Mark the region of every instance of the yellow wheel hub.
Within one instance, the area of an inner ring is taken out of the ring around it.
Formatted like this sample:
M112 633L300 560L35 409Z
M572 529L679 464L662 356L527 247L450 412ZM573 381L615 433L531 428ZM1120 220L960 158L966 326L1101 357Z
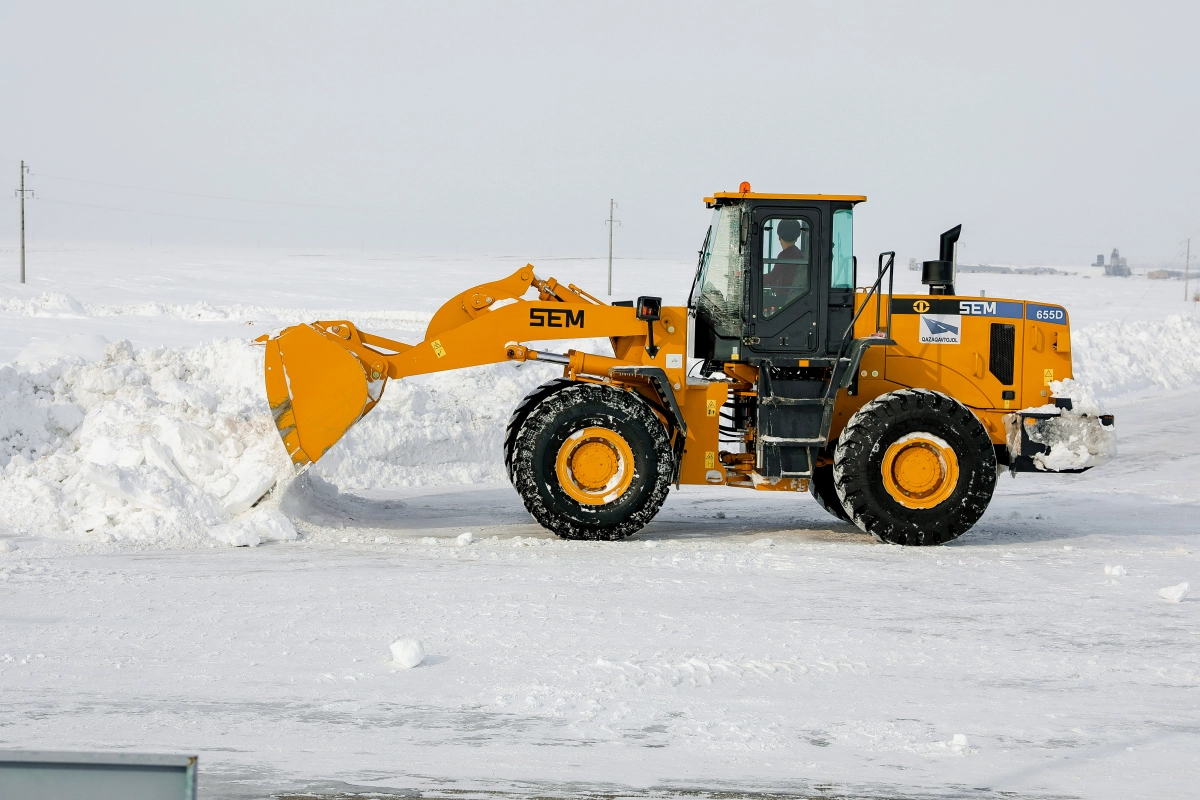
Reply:
M930 509L945 501L953 492L959 477L959 467L956 454L947 442L933 434L919 432L906 435L889 447L885 452L882 464L882 476L885 489L896 502L908 508Z
M624 438L614 431L598 427L589 427L572 434L561 446L556 458L556 472L560 485L569 496L585 505L604 505L621 497L631 484L634 476L634 458L632 450Z

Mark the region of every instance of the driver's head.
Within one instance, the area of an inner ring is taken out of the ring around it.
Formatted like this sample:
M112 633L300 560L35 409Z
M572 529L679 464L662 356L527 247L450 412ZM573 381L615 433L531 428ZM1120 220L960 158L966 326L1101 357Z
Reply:
M800 221L795 219L784 219L779 222L777 228L777 234L780 241L785 247L793 245L800 237L803 229Z

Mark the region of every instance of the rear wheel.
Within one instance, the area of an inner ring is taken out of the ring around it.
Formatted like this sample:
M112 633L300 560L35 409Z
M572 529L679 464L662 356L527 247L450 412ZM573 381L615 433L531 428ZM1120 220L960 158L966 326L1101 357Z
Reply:
M821 507L833 516L844 522L852 522L849 516L844 509L835 487L833 472L833 462L828 463L814 468L809 484L810 493Z
M673 457L667 431L662 422L638 395L610 386L576 383L548 394L529 410L512 440L510 476L528 511L546 528L566 539L617 540L637 532L656 515L667 495L672 474Z
M889 542L908 545L934 545L953 540L974 525L986 510L996 484L996 452L981 422L967 407L947 396L927 390L904 390L883 395L864 406L851 418L840 437L834 460L834 484L842 505L858 528Z

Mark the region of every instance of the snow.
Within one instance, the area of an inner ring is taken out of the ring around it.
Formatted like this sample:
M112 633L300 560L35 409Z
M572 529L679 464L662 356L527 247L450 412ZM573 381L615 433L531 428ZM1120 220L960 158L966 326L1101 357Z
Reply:
M699 486L671 492L661 514L631 542L562 542L535 524L507 484L498 452L508 413L525 392L558 372L542 364L502 365L390 384L379 407L319 463L297 475L287 461L261 395L261 351L247 340L299 320L349 318L382 335L414 340L445 295L510 272L522 258L424 259L389 255L81 250L33 254L30 287L0 285L0 443L0 747L199 752L202 798L314 793L512 792L536 795L739 792L876 797L958 796L966 785L1021 796L1184 797L1197 786L1200 712L1190 698L1200 685L1200 605L1160 598L1159 586L1183 599L1200 566L1199 327L1172 282L1075 276L965 275L963 288L1064 304L1071 314L1077 382L1052 388L1080 413L1115 412L1122 436L1119 456L1081 475L1024 475L1000 482L992 505L974 530L944 548L914 549L882 545L829 516L806 496ZM690 287L691 261L618 263L618 298L655 294L677 303ZM603 287L603 260L534 261L539 274L586 287ZM401 670L403 659L381 650L399 634L421 646L421 669Z

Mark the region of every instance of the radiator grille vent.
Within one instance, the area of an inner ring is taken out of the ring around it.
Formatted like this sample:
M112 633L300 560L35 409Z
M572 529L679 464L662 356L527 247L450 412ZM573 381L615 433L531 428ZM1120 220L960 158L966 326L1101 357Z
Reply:
M989 371L1004 385L1009 386L1013 385L1015 355L1015 325L994 323L991 325Z

